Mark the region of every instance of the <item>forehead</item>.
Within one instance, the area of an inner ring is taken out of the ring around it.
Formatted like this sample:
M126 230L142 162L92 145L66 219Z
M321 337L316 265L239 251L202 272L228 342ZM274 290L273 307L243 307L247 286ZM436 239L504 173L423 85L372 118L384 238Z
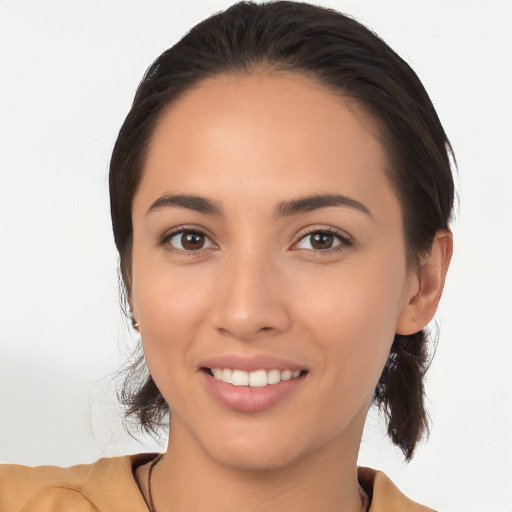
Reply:
M282 194L294 196L334 192L378 197L384 188L389 189L390 185L385 173L387 158L383 146L379 141L375 124L353 101L336 94L313 79L291 72L254 73L223 75L206 80L189 90L168 108L155 128L146 159L143 177L137 196L146 195L146 203L157 193L194 193L232 199L234 191L238 197L262 197L283 200Z

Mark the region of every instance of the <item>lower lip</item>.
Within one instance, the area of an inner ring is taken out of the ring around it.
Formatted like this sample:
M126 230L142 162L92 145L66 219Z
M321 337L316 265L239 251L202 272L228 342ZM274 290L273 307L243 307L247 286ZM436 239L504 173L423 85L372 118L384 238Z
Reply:
M304 380L304 375L274 384L259 387L241 386L236 386L216 379L206 372L202 372L207 387L211 394L224 406L230 409L241 412L252 413L259 412L269 408L285 400L301 386Z

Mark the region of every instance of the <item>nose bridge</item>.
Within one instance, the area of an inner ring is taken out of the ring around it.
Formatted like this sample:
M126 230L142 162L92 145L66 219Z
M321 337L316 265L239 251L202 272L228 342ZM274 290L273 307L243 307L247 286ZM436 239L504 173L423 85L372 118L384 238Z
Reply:
M224 334L228 333L241 340L250 340L264 332L281 332L287 329L289 325L289 317L283 292L285 288L285 276L276 260L269 251L265 252L254 250L238 250L224 260L222 271L219 276L219 295L216 302L215 327Z

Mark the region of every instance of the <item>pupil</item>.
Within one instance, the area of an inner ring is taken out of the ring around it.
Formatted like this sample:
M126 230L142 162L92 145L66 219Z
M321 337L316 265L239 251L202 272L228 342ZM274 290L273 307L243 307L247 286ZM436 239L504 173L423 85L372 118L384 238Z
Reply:
M317 249L327 249L331 247L332 247L333 240L333 236L328 234L323 234L319 233L314 235L313 238L312 242L312 246Z
M201 235L191 233L187 233L182 235L182 246L186 249L193 250L198 249L202 247L204 243L204 237Z

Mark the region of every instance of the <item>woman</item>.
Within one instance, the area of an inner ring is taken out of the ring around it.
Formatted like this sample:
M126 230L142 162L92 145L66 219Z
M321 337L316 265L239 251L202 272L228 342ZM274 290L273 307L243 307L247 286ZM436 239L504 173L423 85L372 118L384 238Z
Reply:
M335 12L303 4L278 2L270 4L241 3L199 24L153 64L140 86L112 153L110 176L112 222L133 326L140 333L149 375L124 395L130 410L147 430L160 428L172 410L167 453L125 457L67 469L8 467L2 469L1 510L231 510L240 507L251 510L429 510L405 498L383 474L357 466L357 454L368 407L374 402L387 413L390 437L409 460L427 427L422 380L428 364L425 328L435 314L453 248L449 227L453 198L449 143L429 98L413 71L384 43L358 23Z

